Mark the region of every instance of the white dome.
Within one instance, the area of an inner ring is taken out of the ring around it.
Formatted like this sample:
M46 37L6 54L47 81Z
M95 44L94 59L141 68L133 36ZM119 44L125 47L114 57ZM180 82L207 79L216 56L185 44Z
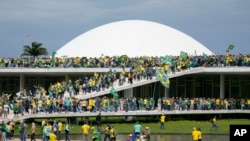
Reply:
M72 40L62 47L57 51L56 57L68 56L69 57L99 57L102 55L109 56L113 56L128 55L129 57L150 56L156 56L175 55L179 56L181 51L187 52L190 55L201 55L204 53L208 55L214 54L212 52L200 43L191 37L175 29L165 25L149 21L135 20L127 20L125 21L121 21L115 22L100 26L80 35Z

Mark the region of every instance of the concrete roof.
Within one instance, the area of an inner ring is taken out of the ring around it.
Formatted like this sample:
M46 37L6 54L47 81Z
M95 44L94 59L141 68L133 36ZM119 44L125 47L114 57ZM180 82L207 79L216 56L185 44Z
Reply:
M59 57L65 56L72 57L100 57L101 55L108 56L113 56L128 55L129 57L144 56L156 56L175 55L180 56L180 51L184 51L191 55L202 55L204 52L208 55L214 54L203 45L191 37L171 27L162 24L149 21L137 20L127 20L115 22L100 26L82 34L77 37L73 39L58 50L56 56Z

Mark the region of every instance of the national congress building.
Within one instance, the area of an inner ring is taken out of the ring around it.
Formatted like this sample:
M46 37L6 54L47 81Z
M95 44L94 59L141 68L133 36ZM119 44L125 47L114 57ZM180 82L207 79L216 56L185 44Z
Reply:
M130 57L153 56L159 56L157 57L168 55L175 56L179 56L181 51L187 52L190 55L200 55L204 54L211 55L215 54L197 41L189 36L173 28L155 22L136 20L128 20L111 23L95 28L78 36L66 44L57 51L56 57L91 57L128 55ZM170 73L169 76L171 84L169 89L162 86L160 82L155 79L136 82L132 85L116 86L116 90L124 97L135 96L152 97L156 98L160 96L171 97L213 97L217 98L244 97L249 97L250 79L250 68L245 66L230 66L222 66L218 67L198 67L174 73ZM31 68L0 68L0 92L5 93L10 93L14 94L20 91L21 87L27 90L34 90L34 85L39 85L48 88L51 83L55 83L58 81L76 79L80 76L85 75L93 75L95 72L100 74L108 72L110 68ZM95 95L97 96L108 94L108 90ZM112 71L120 72L122 68L112 68ZM130 68L126 68L127 72Z

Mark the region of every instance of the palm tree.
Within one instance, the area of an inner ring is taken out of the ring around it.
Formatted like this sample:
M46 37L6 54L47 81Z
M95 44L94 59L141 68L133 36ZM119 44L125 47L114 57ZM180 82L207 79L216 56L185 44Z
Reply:
M34 59L39 56L42 55L48 55L48 52L46 48L42 47L42 43L34 42L33 43L32 41L31 46L27 45L26 44L23 48L23 54L22 52L21 56L33 56L33 60Z

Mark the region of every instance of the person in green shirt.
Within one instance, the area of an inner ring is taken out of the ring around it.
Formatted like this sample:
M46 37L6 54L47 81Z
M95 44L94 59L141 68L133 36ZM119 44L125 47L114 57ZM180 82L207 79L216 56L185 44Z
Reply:
M92 132L92 141L101 141L101 136L100 132L96 129L94 128L96 127L93 127L91 128Z

